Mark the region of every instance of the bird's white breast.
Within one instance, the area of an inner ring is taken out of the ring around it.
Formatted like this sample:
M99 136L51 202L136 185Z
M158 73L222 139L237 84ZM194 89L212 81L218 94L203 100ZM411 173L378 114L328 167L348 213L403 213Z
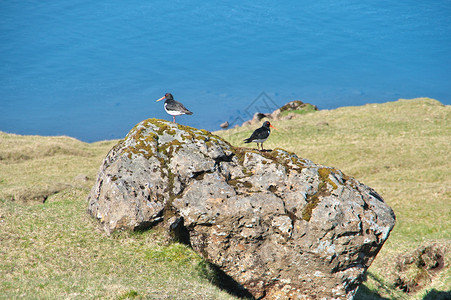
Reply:
M169 114L175 116L182 115L185 113L175 110L169 110L167 109L167 105L165 102L164 107L165 111Z

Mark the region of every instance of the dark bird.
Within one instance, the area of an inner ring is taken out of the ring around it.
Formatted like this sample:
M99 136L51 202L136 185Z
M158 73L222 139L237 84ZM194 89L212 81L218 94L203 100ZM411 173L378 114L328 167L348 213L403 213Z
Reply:
M156 100L157 102L165 99L164 108L165 110L168 114L173 116L173 121L175 124L175 116L187 114L192 115L193 113L186 108L183 104L179 102L174 100L172 94L170 93L166 93L165 96L161 97L160 99Z
M265 121L261 127L255 130L249 138L245 139L245 143L256 142L258 150L260 150L259 147L259 142L261 145L261 151L263 151L263 144L269 136L270 134L270 127L276 129L275 127L271 125L269 121Z

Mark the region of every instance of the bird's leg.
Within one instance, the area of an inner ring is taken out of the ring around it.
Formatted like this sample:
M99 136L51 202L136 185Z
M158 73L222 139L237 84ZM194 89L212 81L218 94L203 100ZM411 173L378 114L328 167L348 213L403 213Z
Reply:
M173 116L173 123L175 123L175 116Z
M263 143L261 143L261 151L263 152L264 151L263 147Z

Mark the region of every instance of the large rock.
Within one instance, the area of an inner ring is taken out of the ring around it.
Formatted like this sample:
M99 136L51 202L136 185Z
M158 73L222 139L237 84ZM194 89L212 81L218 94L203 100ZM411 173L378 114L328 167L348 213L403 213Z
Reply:
M109 152L100 169L96 183L88 198L90 213L101 221L107 232L123 229L136 230L158 225L187 242L204 257L240 284L257 298L278 299L343 299L352 298L361 282L363 275L388 237L395 223L394 213L378 194L369 187L333 168L321 166L281 149L265 152L233 147L222 139L206 131L154 119L150 119L140 123Z

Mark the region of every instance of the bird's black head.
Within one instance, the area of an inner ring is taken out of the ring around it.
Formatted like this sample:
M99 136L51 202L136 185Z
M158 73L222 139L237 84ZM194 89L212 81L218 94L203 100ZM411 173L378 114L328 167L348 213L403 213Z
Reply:
M171 93L166 93L165 96L162 97L156 100L157 102L163 100L173 100L173 97Z
M263 128L264 127L269 129L269 127L276 129L278 128L275 128L275 127L271 125L269 121L265 121L263 124Z

